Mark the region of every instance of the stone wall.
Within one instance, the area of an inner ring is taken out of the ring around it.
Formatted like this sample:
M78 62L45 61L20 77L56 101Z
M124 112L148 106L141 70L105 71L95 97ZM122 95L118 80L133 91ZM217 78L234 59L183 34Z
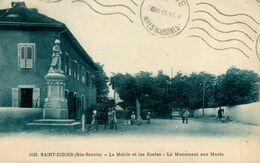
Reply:
M251 124L260 125L260 102L256 102L254 103L240 105L229 107L224 107L224 115L226 116L230 116L232 120L243 123L247 123ZM219 108L205 108L205 116L210 116L214 115L217 116L217 112ZM194 117L197 117L202 116L202 109L201 109L194 111Z
M0 107L0 132L3 131L16 131L23 130L24 127L27 122L31 122L36 119L42 118L42 109L40 108L25 108L7 107Z

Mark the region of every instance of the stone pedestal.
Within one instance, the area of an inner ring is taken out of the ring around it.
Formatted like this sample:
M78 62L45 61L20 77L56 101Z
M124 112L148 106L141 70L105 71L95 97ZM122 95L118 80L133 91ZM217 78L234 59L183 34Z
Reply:
M65 98L65 82L66 78L63 74L62 72L49 72L45 77L45 78L47 81L48 94L46 100L45 98L44 111L44 118L47 119L68 119L68 110L67 101Z

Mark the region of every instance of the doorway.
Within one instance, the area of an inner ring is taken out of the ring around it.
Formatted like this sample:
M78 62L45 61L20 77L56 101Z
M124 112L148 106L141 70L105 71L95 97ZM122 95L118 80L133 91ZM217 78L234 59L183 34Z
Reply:
M32 108L33 102L33 88L21 88L21 97L20 106L24 108Z
M76 118L77 104L77 99L74 92L69 92L68 95L67 104L68 102L69 119L74 119Z

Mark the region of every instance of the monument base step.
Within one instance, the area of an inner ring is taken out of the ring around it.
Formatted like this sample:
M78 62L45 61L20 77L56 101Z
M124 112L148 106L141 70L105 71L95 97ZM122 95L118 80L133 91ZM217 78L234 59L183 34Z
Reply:
M29 129L54 129L52 128L59 129L73 129L80 128L81 126L81 122L79 122L73 119L37 119L30 123L27 123L26 126Z

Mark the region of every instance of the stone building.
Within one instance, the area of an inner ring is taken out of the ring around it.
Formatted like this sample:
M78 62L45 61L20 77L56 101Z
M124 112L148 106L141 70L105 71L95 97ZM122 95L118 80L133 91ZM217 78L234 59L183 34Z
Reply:
M58 38L60 40L62 53L61 58L61 67L66 77L65 90L65 97L67 100L69 112L69 118L75 119L81 111L96 103L96 89L94 83L94 75L97 70L96 64L89 55L82 47L67 27L62 23L46 16L38 12L37 8L27 8L24 2L12 2L11 8L0 10L0 84L0 107L38 108L42 108L44 105L44 100L47 96L47 84L44 77L48 72L52 58L52 49L54 41Z

